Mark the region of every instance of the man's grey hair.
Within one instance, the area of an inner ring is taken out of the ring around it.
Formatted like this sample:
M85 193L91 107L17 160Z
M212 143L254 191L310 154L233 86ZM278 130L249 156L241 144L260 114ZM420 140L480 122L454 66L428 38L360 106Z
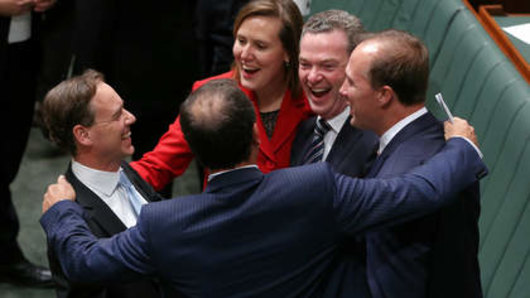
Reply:
M314 33L312 34L332 32L334 30L342 30L348 36L348 46L347 50L349 55L359 42L360 35L365 32L364 28L360 20L356 16L352 15L345 11L333 9L332 10L328 10L315 14L309 18L302 28L302 38L307 33Z

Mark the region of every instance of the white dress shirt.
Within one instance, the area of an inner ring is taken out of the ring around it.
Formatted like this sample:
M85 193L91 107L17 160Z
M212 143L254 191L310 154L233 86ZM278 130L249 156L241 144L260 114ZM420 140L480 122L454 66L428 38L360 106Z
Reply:
M398 122L385 132L380 138L379 148L376 154L380 155L395 136L404 128L408 125L428 112L427 108L424 107L404 118ZM480 157L483 158L483 155L479 148L475 146L475 144L468 139L464 137L457 136L467 141L475 150Z
M128 229L136 224L136 216L128 198L127 191L119 185L119 173L124 169L120 169L115 172L102 171L90 168L72 160L72 172L79 180L99 197L115 214L124 224ZM138 192L134 190L137 194L143 200L142 204L147 204L147 200Z
M376 154L380 155L395 136L405 127L409 124L422 116L428 112L426 108L424 107L404 118L395 124L383 134L380 138L379 148Z
M350 107L348 105L341 113L334 117L328 120L325 120L330 127L328 131L324 136L324 146L323 161L325 161L332 148L333 145L340 131L344 125L349 115L350 111ZM319 121L321 118L319 115L315 121Z
M31 15L30 11L25 13L17 16L12 16L10 22L8 34L8 44L12 44L29 40L31 36Z

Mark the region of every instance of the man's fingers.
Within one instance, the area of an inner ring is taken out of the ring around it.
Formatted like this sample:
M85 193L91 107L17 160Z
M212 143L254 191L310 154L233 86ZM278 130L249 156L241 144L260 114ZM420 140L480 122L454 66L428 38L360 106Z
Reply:
M62 184L68 184L68 182L65 177L64 175L59 175L57 181L57 183Z
M446 121L444 124L445 136L446 140L450 139L450 138L459 136L466 138L473 143L478 147L479 146L477 138L474 127L469 124L467 120L457 117L453 118L453 123Z

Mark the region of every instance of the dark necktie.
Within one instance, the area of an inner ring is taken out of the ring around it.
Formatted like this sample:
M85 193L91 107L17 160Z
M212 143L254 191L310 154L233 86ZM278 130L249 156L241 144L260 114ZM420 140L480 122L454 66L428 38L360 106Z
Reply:
M140 212L142 204L143 204L141 199L139 197L134 188L134 187L130 181L126 176L124 172L125 171L120 171L119 182L121 185L125 190L130 203L133 210L136 216L138 216Z
M330 130L330 126L326 123L324 119L320 118L316 123L316 124L311 145L308 151L304 157L304 164L308 164L322 161L322 159L324 152L324 137L326 133Z

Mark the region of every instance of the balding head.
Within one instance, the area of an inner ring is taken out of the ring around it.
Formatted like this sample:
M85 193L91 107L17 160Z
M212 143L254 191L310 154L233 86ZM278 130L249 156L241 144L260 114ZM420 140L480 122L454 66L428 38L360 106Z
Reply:
M192 93L181 106L180 113L180 121L185 138L194 154L202 164L212 170L232 168L239 164L248 160L251 152L251 147L253 140L253 127L256 120L254 108L250 101L233 80L224 79L210 81Z
M358 45L364 47L377 47L377 56L372 61L369 72L367 74L373 88L376 89L386 85L390 86L397 95L400 102L404 105L413 105L425 102L427 87L428 87L429 61L428 50L421 40L407 32L391 29L375 34L369 35Z

